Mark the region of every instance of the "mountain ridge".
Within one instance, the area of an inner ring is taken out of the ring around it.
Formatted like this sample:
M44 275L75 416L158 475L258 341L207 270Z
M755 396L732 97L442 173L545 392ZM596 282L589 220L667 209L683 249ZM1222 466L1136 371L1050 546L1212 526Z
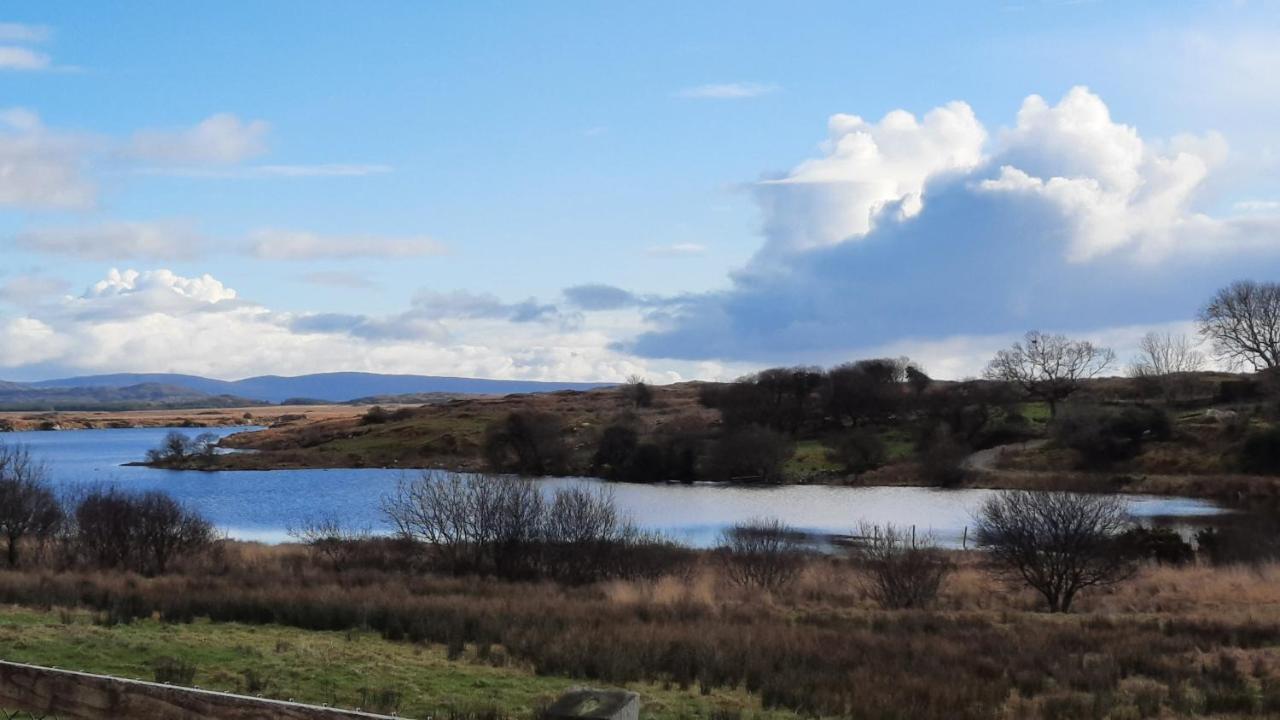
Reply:
M560 390L588 390L617 384L606 383L506 380L441 376L355 372L334 372L292 376L264 375L230 381L176 373L120 373L59 378L23 383L0 382L0 390L13 391L112 388L118 389L140 385L164 385L213 396L230 396L277 404L289 399L302 397L338 403L369 397L437 393L503 395L517 393L553 392Z

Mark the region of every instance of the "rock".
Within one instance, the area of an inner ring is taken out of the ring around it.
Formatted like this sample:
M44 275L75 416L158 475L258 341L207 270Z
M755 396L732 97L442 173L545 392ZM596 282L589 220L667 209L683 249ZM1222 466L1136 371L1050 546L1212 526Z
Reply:
M626 691L585 688L572 688L552 704L547 710L545 716L549 720L577 720L581 719L600 720L639 720L640 700L638 694Z
M1228 410L1210 409L1204 412L1205 417L1221 422L1227 422L1235 420L1238 416L1237 412Z

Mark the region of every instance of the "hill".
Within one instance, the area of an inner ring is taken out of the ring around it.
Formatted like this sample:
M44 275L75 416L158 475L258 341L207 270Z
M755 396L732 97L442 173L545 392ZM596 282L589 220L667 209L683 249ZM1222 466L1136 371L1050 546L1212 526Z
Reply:
M0 383L0 410L19 411L115 410L155 408L162 409L239 407L262 404L249 399L228 394L215 395L179 386L152 382L145 382L121 387L90 387L44 388L12 383Z
M397 375L355 372L338 372L287 377L281 376L258 376L235 381L219 380L190 375L161 373L147 374L128 373L61 378L28 383L28 387L47 389L56 388L120 388L142 384L163 384L210 395L233 395L277 404L296 397L339 404L367 397L433 393L498 395L592 389L609 385L604 383L559 382L487 379L415 375Z

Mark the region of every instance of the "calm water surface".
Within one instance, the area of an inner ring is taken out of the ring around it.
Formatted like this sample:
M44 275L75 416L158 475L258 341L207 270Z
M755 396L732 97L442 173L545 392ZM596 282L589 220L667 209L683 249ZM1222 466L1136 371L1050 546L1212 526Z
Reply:
M311 517L336 514L356 525L388 529L379 512L379 500L404 476L419 472L388 469L349 469L213 472L171 471L121 465L143 459L147 450L157 446L169 429L149 428L0 433L0 442L23 443L47 463L54 481L61 485L109 482L131 489L161 489L195 507L234 538L275 542L287 539L287 528ZM919 533L931 533L943 544L958 544L966 526L972 524L972 513L992 491L892 487L860 488L817 486L748 487L614 484L588 478L542 480L547 489L576 484L610 487L620 507L644 528L661 531L683 542L703 546L715 543L722 527L754 517L777 517L791 525L816 534L849 534L862 522L916 525ZM1192 519L1222 512L1208 501L1171 497L1130 496L1131 513L1140 518L1166 517ZM222 436L245 430L241 428L214 428L206 431ZM206 429L183 429L192 436Z

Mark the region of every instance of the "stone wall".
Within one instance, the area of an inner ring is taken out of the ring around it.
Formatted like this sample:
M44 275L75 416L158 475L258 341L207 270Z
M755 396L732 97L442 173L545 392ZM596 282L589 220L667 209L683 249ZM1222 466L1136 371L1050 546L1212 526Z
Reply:
M267 720L356 720L391 719L387 716L270 700L71 671L0 661L0 707L11 710L23 710L57 716L61 720Z

